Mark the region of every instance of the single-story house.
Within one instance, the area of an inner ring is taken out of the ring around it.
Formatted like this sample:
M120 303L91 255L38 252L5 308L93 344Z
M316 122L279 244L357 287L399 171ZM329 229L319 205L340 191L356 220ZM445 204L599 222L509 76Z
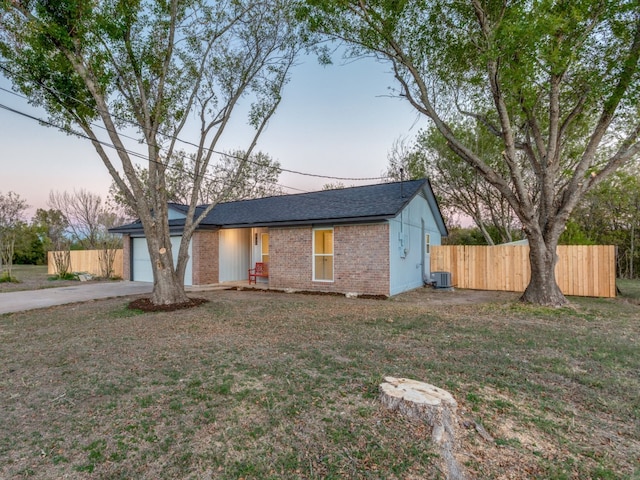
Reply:
M430 276L430 249L432 245L440 245L442 237L447 235L447 229L428 180L422 179L222 203L218 204L201 223L191 239L185 278L185 285L200 285L247 280L249 269L259 262L268 264L268 278L258 278L272 288L391 296L423 285ZM150 259L141 223L137 221L110 231L123 234L125 279L140 281L153 281ZM169 209L173 251L176 257L187 210L185 205L171 204Z

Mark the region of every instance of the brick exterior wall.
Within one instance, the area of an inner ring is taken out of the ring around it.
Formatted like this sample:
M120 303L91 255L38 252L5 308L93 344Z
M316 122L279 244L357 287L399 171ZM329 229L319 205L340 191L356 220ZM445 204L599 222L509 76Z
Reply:
M270 261L269 266L269 286L273 288L292 288L305 290L346 293L350 292L375 295L390 295L389 249L389 223L378 224L334 226L334 282L315 282L312 277L313 248L311 227L287 228L269 228Z
M334 279L340 292L352 292L379 295L390 295L389 227L388 223L367 225L336 226L334 230Z
M192 237L192 285L200 285L219 283L219 231L197 230Z
M123 280L131 280L131 237L127 234L123 234L122 238L123 252L122 261L123 259Z

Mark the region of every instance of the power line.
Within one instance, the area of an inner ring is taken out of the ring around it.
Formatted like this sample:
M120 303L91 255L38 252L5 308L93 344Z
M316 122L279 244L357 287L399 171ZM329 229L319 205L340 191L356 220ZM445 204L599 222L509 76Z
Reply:
M105 146L113 149L117 151L126 151L129 155L163 165L167 168L173 169L179 172L191 175L191 172L170 164L166 165L161 162L150 160L146 156L134 151L123 149L105 141L95 140L85 134L76 131L70 128L54 124L48 121L25 112L21 111L0 103L0 108L35 121L41 124L59 129L67 133L86 140L95 141ZM312 194L321 192L315 191L310 191L278 183L277 186L302 193ZM215 177L206 174L201 176L204 179L215 180ZM232 158L242 158L240 157L236 157L232 156ZM385 178L389 178L387 177L380 177L380 179ZM2 90L6 90L1 87L0 88Z
M205 179L215 180L217 178L206 174L198 175L172 164L150 159L146 156L130 150L119 148L112 144L104 141L99 141L99 143L119 151L124 151L133 156L151 162L161 165L166 168L170 168L186 175L198 177ZM278 171L294 174L318 178L343 181L362 181L383 180L388 178L388 176L373 177L339 177L328 175L317 174L278 167ZM45 125L54 127L81 138L92 140L91 138L85 135L66 127L59 126L30 114L8 107L4 105L0 105L3 108L16 114L24 116ZM231 158L246 161L253 164L259 163L236 155L209 149L203 146L202 150ZM65 94L40 83L40 87L58 96L64 96L86 105L86 103L71 96ZM277 183L279 187L303 193L314 193L306 190ZM176 136L166 136L185 144L200 148L198 144L183 140ZM1 90L28 101L28 97L13 91L0 87ZM142 140L120 132L114 131L119 136L140 142ZM5 67L0 62L0 69L13 75L17 75L9 69ZM93 123L89 123L91 126L109 131L105 126ZM125 122L134 125L138 128L142 127L124 118ZM142 143L148 144L143 139ZM116 119L123 120L116 116Z
M59 129L69 134L94 142L100 143L100 144L119 151L123 151L132 156L147 160L146 156L130 150L121 148L107 142L91 138L87 135L66 127L54 124L50 122L22 111L17 110L6 105L0 103L0 108L1 108L10 112L30 119L36 121L41 124Z
M20 115L48 126L58 128L68 133L94 142L95 140L86 135L65 127L57 125L27 113L12 108L0 103L0 108L4 109L12 113ZM320 194L324 191L308 191L278 183L277 186L307 194ZM139 153L124 149L129 154L143 159L147 159L147 157L140 154ZM98 140L99 143L116 150L123 150L112 144ZM408 222L404 222L406 225L418 228L418 225L415 225ZM176 167L174 168L185 173L190 173ZM0 89L5 90L1 86Z
M290 190L294 190L301 193L311 193L311 191L306 190L294 187L288 186L283 184L277 183L276 185L279 187L285 188Z
M366 181L385 180L388 176L370 177L339 177L305 172L279 167L280 171L302 176L332 180L343 181ZM190 141L184 140L177 136L167 134L166 137L174 140L183 144L195 147L204 151L248 162L256 165L258 163L250 159L204 147ZM82 104L88 106L86 102L52 88L39 82L36 82L44 89L58 96L62 96ZM135 127L144 129L144 127L128 119L114 116L115 119L126 122ZM10 90L0 87L0 90L5 91L22 99L29 100L26 96ZM12 71L0 62L0 68L11 75L24 77ZM132 137L121 132L115 131L118 136L141 142L139 138ZM88 123L94 127L109 131L105 126L92 123ZM149 159L146 157L140 157L146 160L160 164L166 167L169 165ZM44 121L38 120L42 123L59 128L61 128ZM149 145L146 141L142 139L142 143ZM117 147L109 145L113 148Z

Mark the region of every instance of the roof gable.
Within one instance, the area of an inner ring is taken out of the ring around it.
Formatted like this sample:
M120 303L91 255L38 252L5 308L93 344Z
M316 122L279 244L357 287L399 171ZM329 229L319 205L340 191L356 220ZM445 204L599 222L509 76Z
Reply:
M175 220L185 219L188 209L186 206L171 202L168 205L168 221Z

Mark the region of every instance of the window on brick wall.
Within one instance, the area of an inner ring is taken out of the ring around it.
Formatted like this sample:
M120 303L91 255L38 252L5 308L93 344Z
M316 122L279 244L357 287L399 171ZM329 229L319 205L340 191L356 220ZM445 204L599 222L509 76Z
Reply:
M323 229L313 229L313 281L333 281L333 258L334 254L333 243L333 229Z
M261 261L264 263L269 263L269 237L268 233L262 233L261 236Z

